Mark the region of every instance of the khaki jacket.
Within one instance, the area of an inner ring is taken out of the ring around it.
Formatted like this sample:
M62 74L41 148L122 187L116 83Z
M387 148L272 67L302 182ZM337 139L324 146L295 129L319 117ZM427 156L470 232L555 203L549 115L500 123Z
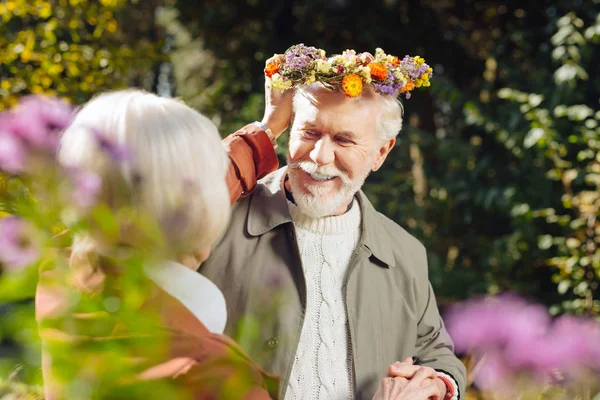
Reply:
M443 325L429 280L426 254L424 246L397 224L376 211L363 193L359 192L357 196L362 212L361 238L351 260L345 292L348 316L356 398L370 400L376 391L379 380L387 375L388 366L409 356L415 357L416 362L450 374L457 381L461 398L465 388L465 368L453 353L453 344ZM306 305L306 286L293 225L281 184L287 170L283 168L265 177L251 196L238 202L233 211L230 226L222 241L213 250L209 259L198 270L212 281L223 291L227 302L228 320L225 333L237 341L251 357L268 371L281 377L281 398L284 396L300 337Z

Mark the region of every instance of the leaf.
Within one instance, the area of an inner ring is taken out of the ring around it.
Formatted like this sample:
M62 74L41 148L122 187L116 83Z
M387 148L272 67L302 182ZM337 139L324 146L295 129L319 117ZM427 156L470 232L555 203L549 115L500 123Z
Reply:
M560 294L565 294L569 289L571 285L571 284L569 280L562 280L559 284L557 289Z
M543 129L541 128L534 128L529 131L526 136L524 140L524 147L526 148L530 148L536 144L544 135L545 133Z
M531 106L532 107L536 107L540 105L544 98L542 95L536 94L530 94L528 97L528 101Z
M552 236L550 235L543 235L538 238L538 247L543 250L545 250L549 249L552 245Z

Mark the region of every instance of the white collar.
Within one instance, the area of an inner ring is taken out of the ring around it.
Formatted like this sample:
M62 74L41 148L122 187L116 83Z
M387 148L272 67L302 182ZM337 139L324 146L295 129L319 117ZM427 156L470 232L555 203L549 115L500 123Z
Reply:
M166 261L159 264L144 267L147 276L163 290L171 296L179 301L203 323L210 332L219 334L223 334L227 319L227 313L225 299L223 294L217 286L207 278L187 267L179 263L170 261Z

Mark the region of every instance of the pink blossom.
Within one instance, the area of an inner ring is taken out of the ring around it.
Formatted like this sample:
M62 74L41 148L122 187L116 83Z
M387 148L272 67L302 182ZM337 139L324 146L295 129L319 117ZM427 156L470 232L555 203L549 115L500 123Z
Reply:
M113 140L101 132L93 128L92 131L100 148L115 161L122 162L128 160L130 156L130 151L126 146L118 144Z
M39 259L42 246L37 234L32 226L23 220L17 217L8 217L0 220L0 262L6 270L16 270L32 264Z
M84 171L78 171L74 172L71 172L71 177L74 187L72 194L73 200L77 205L83 208L88 208L96 204L97 199L101 189L102 183L101 179L97 174Z
M478 387L487 391L495 391L500 392L506 395L510 390L514 389L514 378L512 370L501 353L497 352L488 352L485 356L478 361L480 362L478 373L475 375L474 380Z
M374 56L371 54L367 52L363 52L358 55L359 60L361 60L361 64L366 66L367 65L374 62L375 60Z
M600 325L593 320L566 316L559 317L553 323L546 309L540 305L532 304L514 295L505 295L492 298L470 300L453 308L448 315L446 320L449 331L459 352L468 352L483 361L480 373L482 377L476 378L478 384L488 389L497 386L495 390L503 390L508 386L515 384L518 376L525 375L541 383L558 375L564 379L576 381L582 372L600 372Z
M22 139L24 143L36 149L55 151L59 142L59 134L71 123L73 112L71 106L60 99L40 96L29 96L22 99L16 107L4 116L5 131Z
M19 139L6 132L2 131L2 119L0 119L0 170L2 170L11 173L20 173L24 168L27 156L25 148Z
M461 352L482 351L487 349L505 346L510 341L517 337L525 339L533 337L537 337L546 331L550 322L549 315L543 307L529 304L522 299L512 295L503 295L495 298L473 299L454 307L448 314L446 318L450 334L455 339L457 351Z

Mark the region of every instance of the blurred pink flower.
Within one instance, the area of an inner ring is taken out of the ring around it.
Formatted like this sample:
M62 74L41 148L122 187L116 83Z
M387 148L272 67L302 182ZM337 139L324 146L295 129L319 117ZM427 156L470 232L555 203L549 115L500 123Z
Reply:
M505 395L512 390L514 390L514 377L512 371L502 355L496 351L486 353L485 357L484 357L479 360L480 364L479 367L481 368L475 376L474 381L480 389L487 391L495 391L500 392Z
M551 319L543 307L530 304L517 296L506 294L492 298L479 298L467 301L452 308L446 317L449 332L454 339L457 351L464 352L479 351L504 346L515 337L526 338L537 337L547 330Z
M69 104L62 100L55 98L40 96L27 96L21 100L16 107L3 114L3 130L6 132L22 139L23 143L34 149L44 150L54 152L58 145L60 137L60 133L72 122L73 110Z
M57 98L38 96L28 96L21 100L15 114L15 131L29 143L38 148L54 151L57 147L59 142L61 132L68 127L72 120L73 114L73 110L71 106L64 101Z
M100 148L110 156L114 161L121 162L128 160L130 156L130 151L126 146L116 143L110 138L101 132L95 129L91 129L94 135Z
M593 320L567 316L558 317L553 323L544 307L529 303L515 295L503 295L492 298L470 300L451 308L446 320L449 331L455 342L457 351L470 353L483 362L476 381L482 388L500 390L505 390L516 382L519 376L524 375L541 383L560 375L563 380L578 380L582 371L593 371L600 372L600 325ZM496 378L504 375L504 382Z
M0 117L0 170L12 173L18 173L23 170L27 156L25 148L19 139L2 130L3 119Z
M73 201L79 206L83 208L88 208L96 204L97 199L101 189L102 183L101 179L97 174L84 171L72 171L70 174L74 188L72 194Z
M7 217L0 220L0 262L6 270L16 270L32 264L39 259L42 246L41 242L34 227L18 217Z

